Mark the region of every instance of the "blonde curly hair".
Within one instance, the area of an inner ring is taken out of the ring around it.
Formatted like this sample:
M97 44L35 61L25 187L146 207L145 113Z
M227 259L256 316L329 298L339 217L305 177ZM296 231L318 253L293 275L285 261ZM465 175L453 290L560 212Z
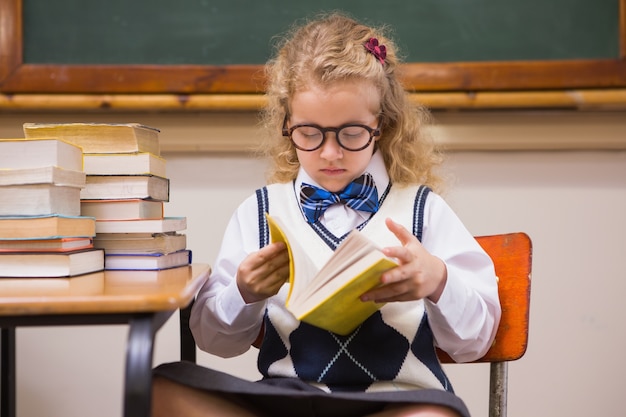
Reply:
M430 113L423 106L410 102L404 88L396 77L400 61L395 45L382 28L376 29L360 23L343 13L334 12L322 15L300 26L292 28L278 44L278 53L266 65L266 93L268 102L261 115L264 132L262 151L271 161L268 173L268 182L287 182L296 178L300 165L293 144L280 134L283 121L290 111L291 100L295 92L306 90L312 86L326 86L348 81L369 81L378 89L381 99L379 116L382 134L376 144L383 156L391 182L395 185L426 184L437 191L442 179L435 173L435 169L442 161L441 154L424 128L430 121ZM370 38L377 38L380 44L387 48L384 64L364 47Z

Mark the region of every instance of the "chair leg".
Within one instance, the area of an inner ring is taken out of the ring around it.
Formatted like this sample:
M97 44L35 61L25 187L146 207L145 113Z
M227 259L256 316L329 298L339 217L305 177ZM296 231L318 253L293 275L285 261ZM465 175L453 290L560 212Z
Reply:
M490 366L490 384L489 407L489 417L507 417L507 400L508 366L508 362L493 362Z

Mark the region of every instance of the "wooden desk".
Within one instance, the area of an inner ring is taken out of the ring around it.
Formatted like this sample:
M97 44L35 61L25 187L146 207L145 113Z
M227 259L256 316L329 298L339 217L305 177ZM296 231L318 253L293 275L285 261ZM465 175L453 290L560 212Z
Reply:
M202 264L188 266L156 272L148 271L107 271L69 278L33 279L15 278L0 278L0 326L1 330L0 351L1 358L0 403L0 417L15 417L16 388L15 358L15 328L21 326L92 325L101 324L130 324L126 356L124 403L124 415L128 417L150 416L151 399L151 375L155 334L176 310L181 309L181 328L187 325L189 309L196 293L209 276L210 266Z

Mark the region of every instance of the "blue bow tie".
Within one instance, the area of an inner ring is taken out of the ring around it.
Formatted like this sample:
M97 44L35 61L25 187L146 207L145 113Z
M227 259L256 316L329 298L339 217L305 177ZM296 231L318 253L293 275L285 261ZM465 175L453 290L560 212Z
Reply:
M301 204L305 215L309 223L315 223L328 207L334 204L340 203L344 204L353 209L363 211L374 213L378 210L378 197L377 190L371 175L366 173L356 179L352 182L339 193L333 193L315 186L304 183L301 185L300 198Z

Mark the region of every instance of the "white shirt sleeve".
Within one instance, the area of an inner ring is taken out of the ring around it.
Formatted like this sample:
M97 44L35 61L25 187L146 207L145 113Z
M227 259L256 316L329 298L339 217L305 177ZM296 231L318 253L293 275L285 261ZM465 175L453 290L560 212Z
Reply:
M259 333L262 323L266 302L246 304L237 287L236 278L238 266L248 254L259 250L259 234L256 196L250 196L236 211L231 218L225 232L219 254L208 281L200 290L191 312L190 327L198 346L203 350L222 357L234 357L247 351Z
M455 361L464 362L475 360L483 356L492 344L501 314L496 278L493 263L456 215L440 196L432 193L426 206L422 242L429 252L443 260L447 268L447 283L437 304L425 299L429 320L437 345L451 356Z

